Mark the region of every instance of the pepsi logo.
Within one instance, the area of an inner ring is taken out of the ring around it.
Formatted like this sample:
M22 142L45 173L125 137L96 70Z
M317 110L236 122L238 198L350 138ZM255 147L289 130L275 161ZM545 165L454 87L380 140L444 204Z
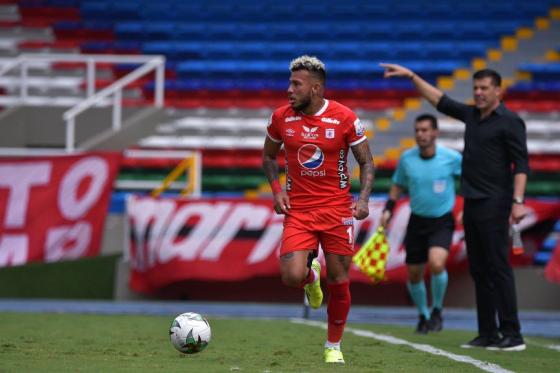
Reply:
M306 144L301 146L298 150L298 160L301 166L307 169L315 169L319 167L323 164L324 159L324 155L321 149L317 146L313 144Z

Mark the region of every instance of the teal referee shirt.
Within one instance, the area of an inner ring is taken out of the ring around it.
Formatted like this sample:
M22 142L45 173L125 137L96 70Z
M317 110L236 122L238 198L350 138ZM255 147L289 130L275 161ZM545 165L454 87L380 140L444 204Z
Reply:
M410 197L410 205L413 214L425 217L440 217L452 210L455 200L455 189L454 176L461 175L461 165L462 157L459 152L442 146L436 145L435 155L427 159L422 158L418 147L407 150L401 156L397 167L392 178L393 183L407 190Z

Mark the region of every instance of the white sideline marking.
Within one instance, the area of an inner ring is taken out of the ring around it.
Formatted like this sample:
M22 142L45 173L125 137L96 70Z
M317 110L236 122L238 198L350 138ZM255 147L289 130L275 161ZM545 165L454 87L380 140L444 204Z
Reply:
M525 341L531 344L541 347L550 349L555 351L559 351L560 353L560 345L549 344L545 344L534 341L531 339L525 338Z
M452 360L470 364L482 370L493 373L515 373L496 364L482 361L473 358L469 356L455 354L426 344L419 344L406 341L406 340L386 335L378 334L370 331L351 328L345 328L345 331L361 337L372 338L381 341L396 345L406 345L421 351L436 355L444 356ZM323 322L314 321L297 318L293 318L289 320L294 323L320 327L326 330L327 324Z

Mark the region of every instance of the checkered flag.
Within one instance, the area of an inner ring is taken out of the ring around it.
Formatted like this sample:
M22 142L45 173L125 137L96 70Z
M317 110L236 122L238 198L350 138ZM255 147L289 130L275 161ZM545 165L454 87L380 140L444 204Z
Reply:
M365 242L357 253L353 256L353 261L361 271L365 274L375 283L377 283L385 279L385 269L389 251L389 245L385 233L384 228L380 226L372 236Z

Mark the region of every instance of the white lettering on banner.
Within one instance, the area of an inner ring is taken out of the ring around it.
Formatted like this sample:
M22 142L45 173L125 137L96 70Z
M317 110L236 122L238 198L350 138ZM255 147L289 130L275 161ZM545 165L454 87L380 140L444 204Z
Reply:
M157 200L153 199L139 199L132 202L128 203L129 216L134 219L132 226L132 232L134 236L136 251L130 253L131 265L135 268L142 270L153 266L156 262L158 250L170 220L176 208L175 201L168 199ZM151 221L153 223L149 232L150 236L146 238L146 232Z
M135 244L130 254L131 264L136 270L146 270L159 263L166 263L173 259L192 260L200 259L209 260L218 260L224 249L241 229L256 230L265 229L247 259L250 264L265 260L277 249L281 238L283 226L283 216L277 216L269 207L247 203L235 204L227 202L215 204L206 202L190 203L175 211L175 202L171 200L133 199L128 205L128 213L132 221L131 227ZM193 217L198 219L187 237L177 243L179 232L185 225L188 220Z
M7 228L21 228L25 226L25 221L29 200L29 195L32 187L42 185L48 184L50 178L52 166L50 162L38 162L31 164L13 163L0 165L0 188L9 188L9 192L7 200L6 213L4 220L4 226Z
M75 259L84 255L90 243L92 235L92 227L90 223L86 221L80 221L73 225L61 226L50 228L47 232L45 251L45 262L52 262L64 259Z
M233 210L229 215L226 221L222 224L220 229L201 254L199 258L206 260L218 260L224 248L233 239L240 229L245 228L252 230L259 230L266 226L270 215L270 208L265 206L261 206L245 203L240 203L235 206Z
M207 245L208 241L221 224L223 218L231 206L231 203L224 202L215 204L205 203L195 203L186 205L182 207L175 213L169 226L162 240L158 258L160 263L165 263L176 257L179 257L184 260L193 260L198 256L200 251ZM199 218L198 222L187 237L180 242L175 242L180 231L191 216Z
M135 242L136 253L131 253L133 267L138 270L145 270L153 267L159 263L166 263L176 258L187 261L200 260L219 261L225 249L235 238L240 230L264 230L247 256L246 263L253 264L267 260L278 248L283 228L283 217L275 214L269 206L249 203L222 202L218 203L204 202L191 202L182 205L175 212L176 206L172 200L137 199L130 206L128 212L133 222L132 226ZM400 267L404 261L405 251L401 250L410 214L410 207L408 203L403 203L395 210L395 215L387 232L387 236L391 249L387 265L388 269ZM370 214L366 219L355 221L354 235L361 233L363 224L368 225L368 231L364 233L366 238L370 237L378 227L384 201L375 200L369 203ZM181 237L180 232L189 220L195 218L196 222L186 237ZM453 242L457 242L462 237L456 236Z
M390 228L387 233L387 239L389 244L390 250L388 257L386 266L388 270L394 268L402 266L404 262L406 254L404 250L399 250L404 240L411 211L409 203L407 202L400 205L400 207L396 210L391 222Z
M5 234L0 237L0 267L6 267L10 265L16 266L24 264L27 262L29 242L26 234Z
M274 214L273 213L271 221L267 226L267 228L261 236L249 256L247 260L249 264L253 264L265 260L277 249L282 236L283 228L283 216Z
M75 162L64 176L59 189L58 200L59 209L64 217L71 220L75 220L84 216L88 210L98 201L109 174L108 166L105 160L99 157L88 157ZM78 197L78 188L81 181L89 177L92 179L88 189L83 196Z

